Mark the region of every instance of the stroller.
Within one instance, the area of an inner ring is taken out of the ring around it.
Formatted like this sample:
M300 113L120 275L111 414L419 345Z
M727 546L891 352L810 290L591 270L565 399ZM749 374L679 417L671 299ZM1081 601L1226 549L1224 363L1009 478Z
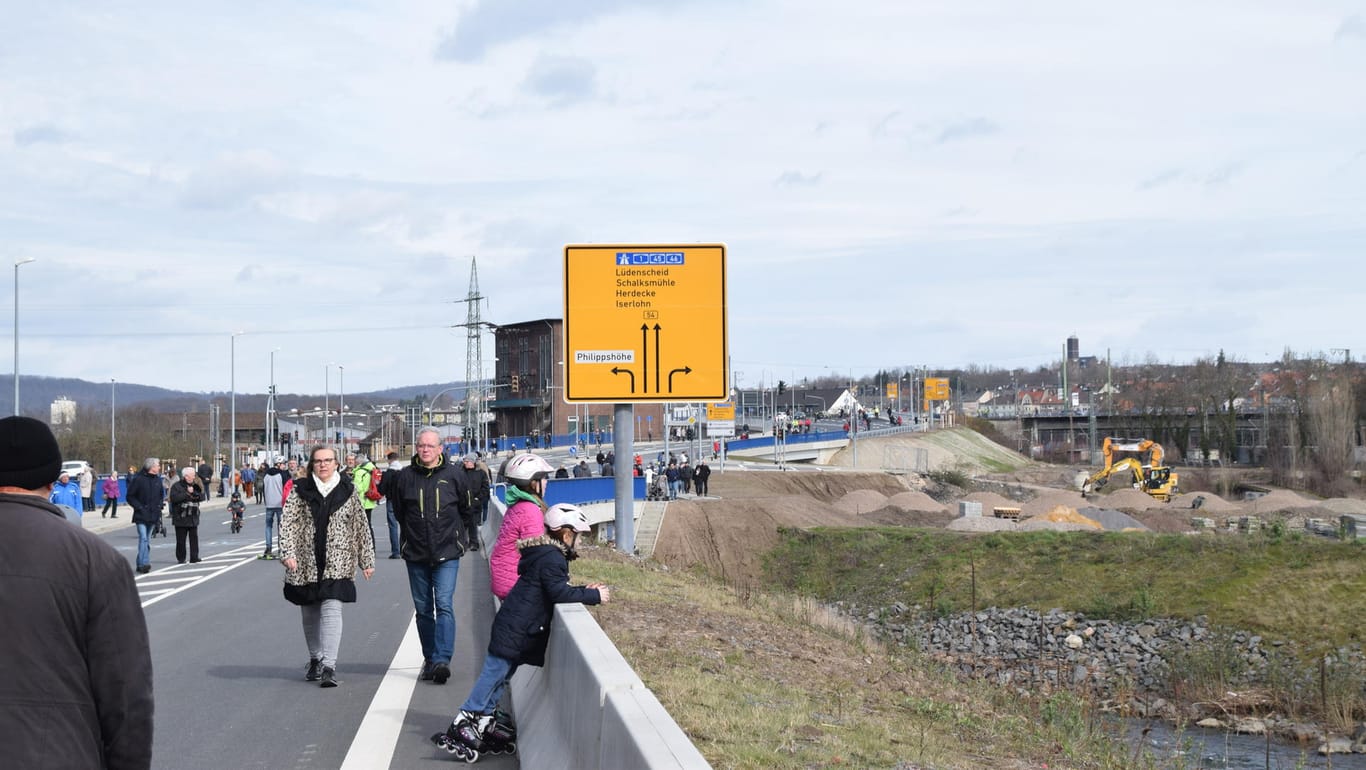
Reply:
M666 483L664 474L660 473L656 473L652 479L647 490L647 501L662 501L666 499L664 484Z
M149 538L153 538L159 535L162 537L167 537L167 532L163 523L163 519L161 515L158 515L157 519L153 526L149 536Z

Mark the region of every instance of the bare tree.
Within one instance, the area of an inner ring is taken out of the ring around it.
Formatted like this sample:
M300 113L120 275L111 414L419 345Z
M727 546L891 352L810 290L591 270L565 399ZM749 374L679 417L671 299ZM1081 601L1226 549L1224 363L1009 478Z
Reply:
M1346 473L1351 468L1355 441L1356 411L1355 397L1351 383L1344 372L1323 372L1309 383L1307 408L1309 450L1320 491L1325 494L1337 494L1346 483Z

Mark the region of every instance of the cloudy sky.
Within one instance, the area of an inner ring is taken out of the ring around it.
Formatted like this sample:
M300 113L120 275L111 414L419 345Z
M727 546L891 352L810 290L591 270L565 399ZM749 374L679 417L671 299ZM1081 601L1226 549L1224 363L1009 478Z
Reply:
M577 243L727 243L730 350L742 384L913 365L1030 367L1059 359L1066 336L1079 335L1083 354L1182 362L1223 349L1246 360L1273 360L1285 349L1365 351L1366 266L1366 0L1106 3L747 0L508 0L200 3L10 3L0 15L0 247L0 319L12 318L12 262L34 257L20 269L20 371L195 390L227 390L232 332L236 331L237 390L264 391L273 347L281 390L321 392L327 362L344 365L347 392L464 377L464 306L472 256L477 256L485 319L504 323L562 314L562 246Z

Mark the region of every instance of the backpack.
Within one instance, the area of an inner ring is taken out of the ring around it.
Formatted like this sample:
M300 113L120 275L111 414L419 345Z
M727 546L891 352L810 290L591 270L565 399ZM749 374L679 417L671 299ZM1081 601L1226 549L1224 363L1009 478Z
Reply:
M365 499L372 501L377 501L383 498L383 494L380 490L380 483L383 471L377 468L370 469L370 481L369 488L364 492Z

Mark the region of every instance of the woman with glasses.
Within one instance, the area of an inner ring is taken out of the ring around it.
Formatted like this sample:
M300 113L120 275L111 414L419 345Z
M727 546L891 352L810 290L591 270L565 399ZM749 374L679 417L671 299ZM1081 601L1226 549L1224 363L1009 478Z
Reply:
M367 580L371 579L375 565L373 542L361 502L349 477L338 469L336 451L330 447L318 446L312 449L305 474L294 483L282 513L279 558L286 571L284 597L301 608L303 629L310 656L304 681L319 681L322 688L337 687L335 671L342 628L342 603L356 601L355 572L359 569Z

